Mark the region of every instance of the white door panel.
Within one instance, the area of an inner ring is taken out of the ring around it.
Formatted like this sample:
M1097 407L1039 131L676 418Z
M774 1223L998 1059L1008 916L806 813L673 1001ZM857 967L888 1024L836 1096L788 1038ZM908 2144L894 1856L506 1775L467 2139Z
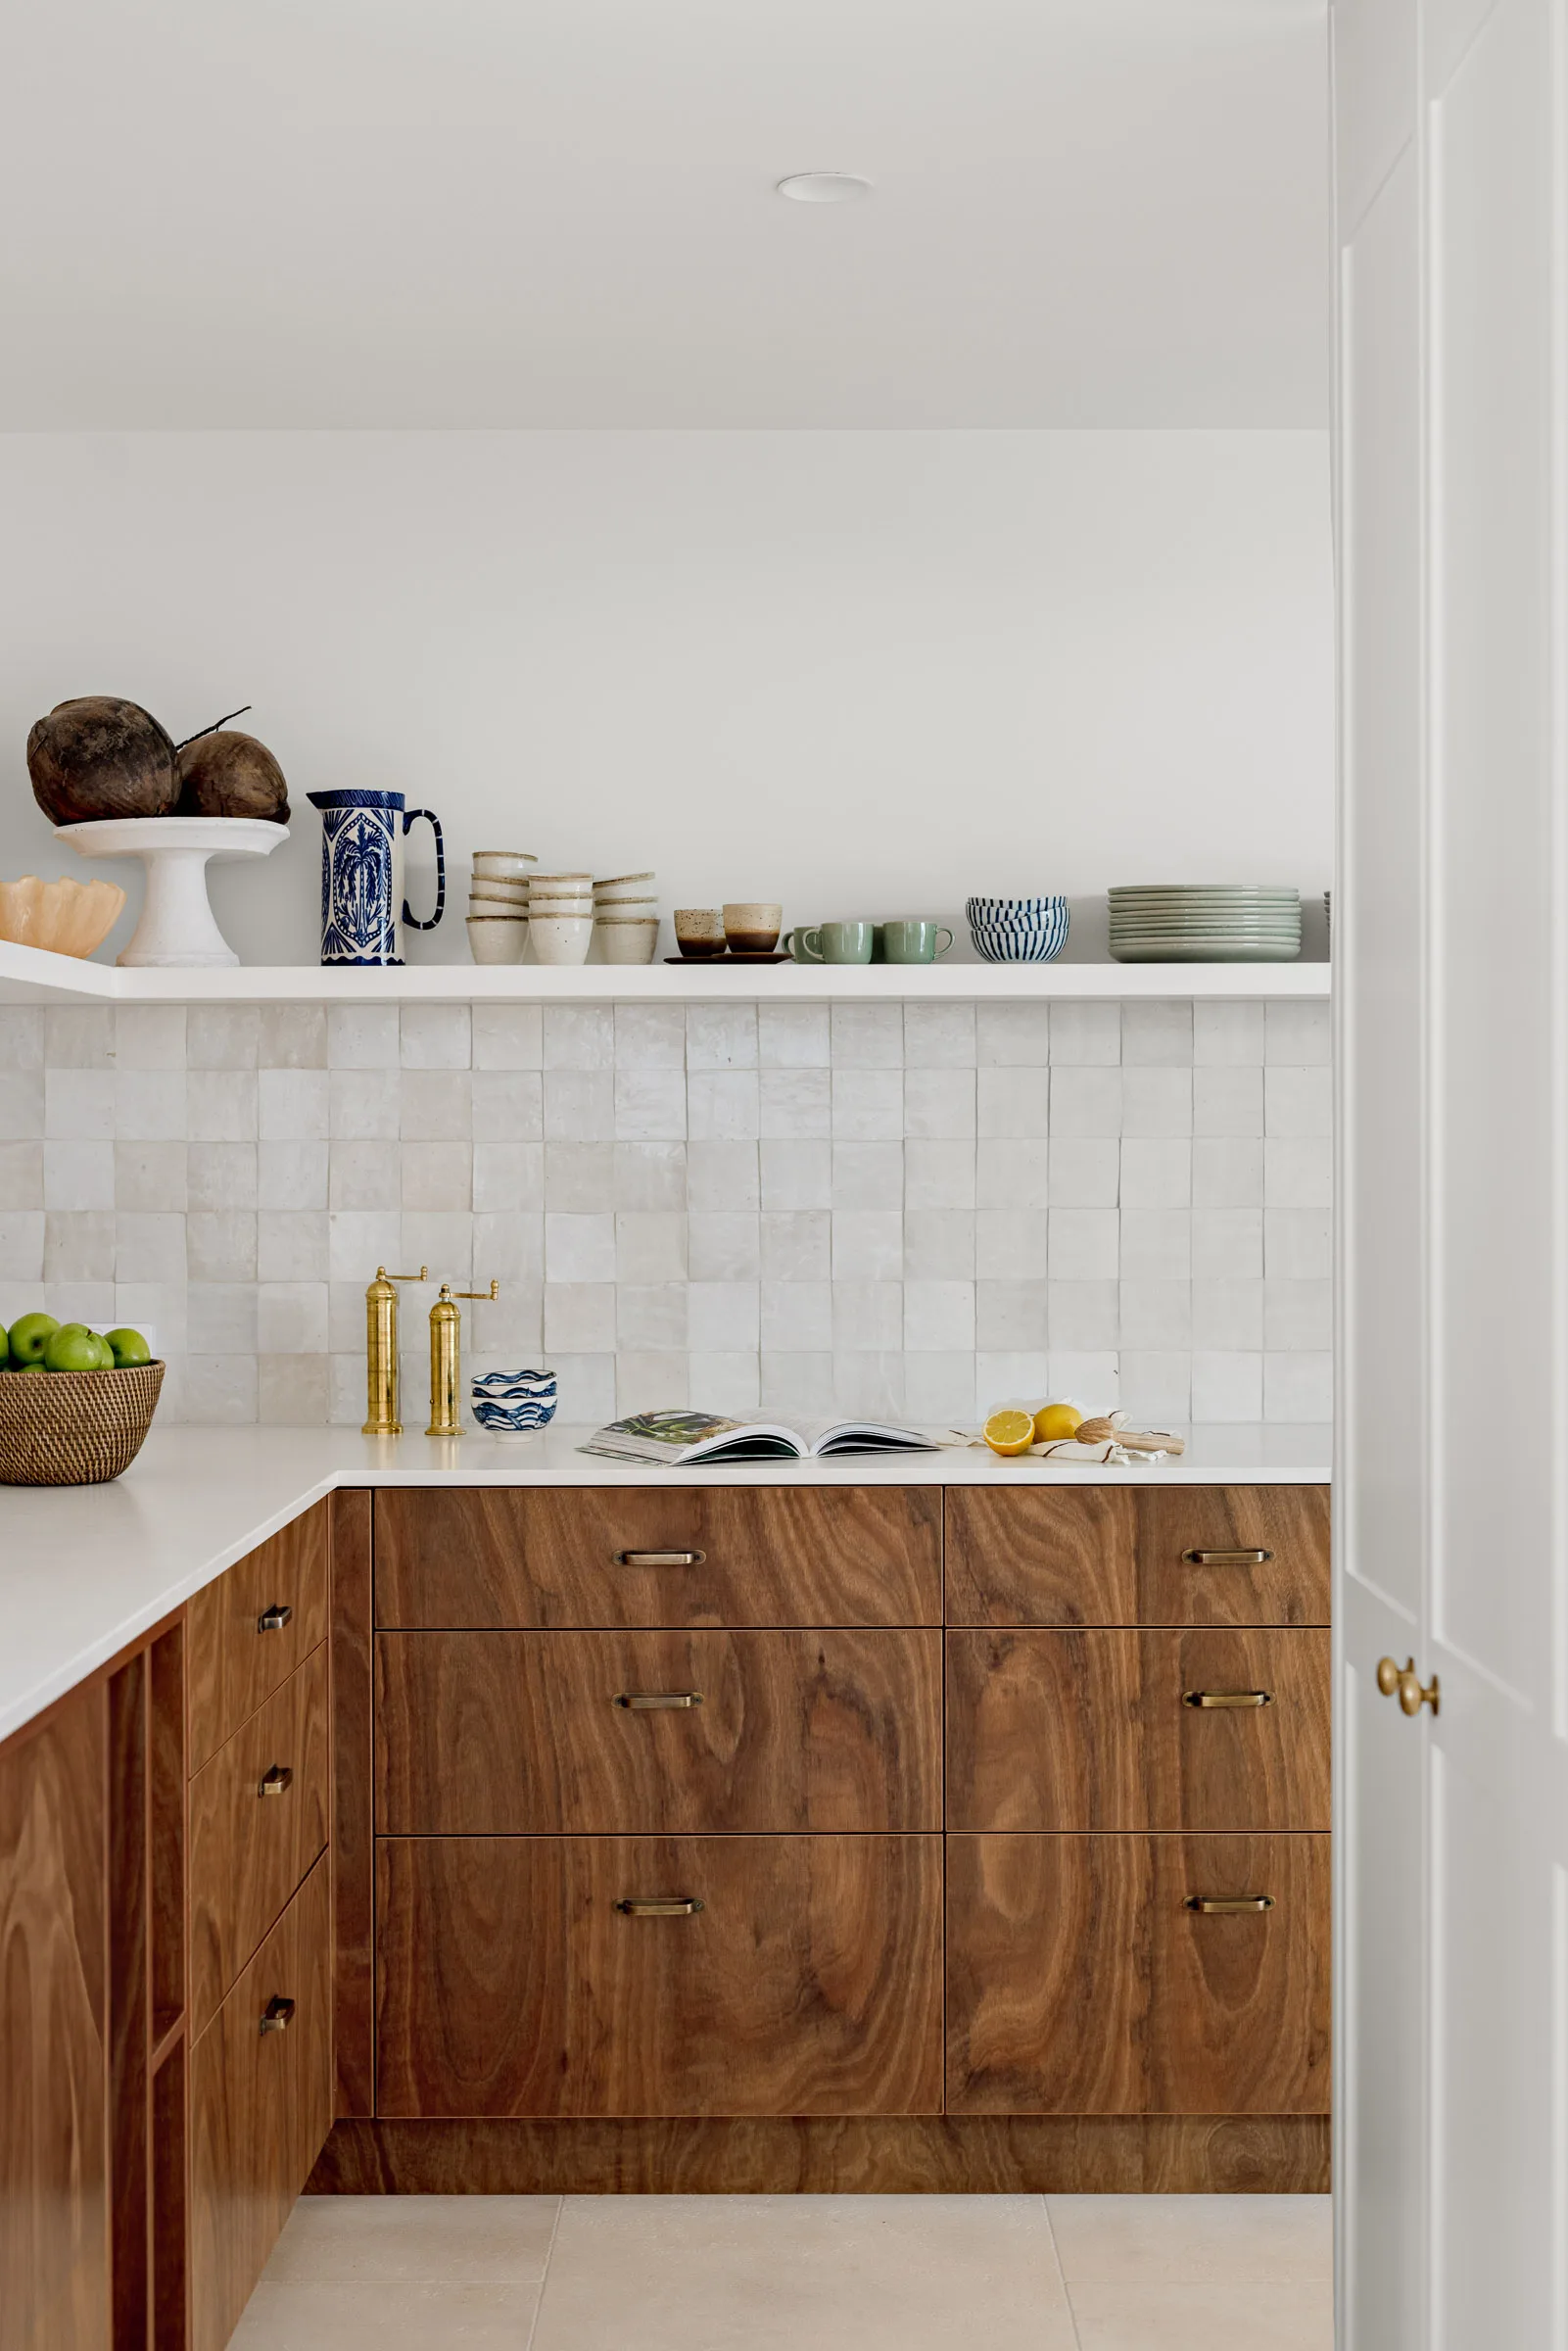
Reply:
M1341 860L1336 906L1341 1178L1336 1575L1339 1996L1337 2132L1343 2351L1568 2351L1568 1055L1567 596L1565 0L1335 0L1336 176L1340 241ZM1409 1716L1375 1682L1380 1655L1441 1680L1442 1709Z

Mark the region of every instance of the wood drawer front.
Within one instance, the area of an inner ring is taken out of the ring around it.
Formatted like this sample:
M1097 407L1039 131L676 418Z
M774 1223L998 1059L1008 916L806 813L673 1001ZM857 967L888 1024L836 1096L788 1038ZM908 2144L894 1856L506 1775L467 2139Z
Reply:
M329 1745L326 1648L323 1643L198 1773L189 1788L190 1999L194 2034L205 2027L327 1842L329 1814ZM281 1792L262 1794L263 1780L275 1782L285 1772L289 1777Z
M947 1840L947 2100L953 2113L1229 2115L1327 2113L1330 2087L1330 1839L1324 1835L1201 1837L955 1835ZM1270 1894L1275 1906L1263 1913L1196 1915L1187 1897L1237 1898Z
M782 1487L731 1489L381 1490L375 1501L377 1622L393 1628L673 1627L734 1625L937 1625L941 1622L940 1489ZM701 1553L699 1564L619 1562L620 1553Z
M955 1831L1326 1831L1330 1828L1330 1640L1326 1631L1259 1629L1091 1630L954 1628L947 1636L946 1729L947 1818ZM1267 1693L1267 1703L1197 1705L1190 1699L1253 1698Z
M941 2098L941 1838L911 1835L844 1838L560 1838L384 1841L378 1847L378 2112L383 2116L599 2116L895 2114L938 2111ZM705 1906L693 1916L625 1916L617 1901L695 1896Z
M941 1633L934 1629L851 1631L508 1632L383 1632L376 1637L376 1828L392 1835L591 1833L655 1834L941 1830ZM619 1698L697 1698L697 1704L649 1707L617 1703Z
M947 1619L950 1624L1154 1625L1213 1624L1326 1625L1329 1621L1329 1492L1322 1487L1106 1487L949 1489L945 1498Z
M192 2159L191 2264L191 2351L218 2351L227 2340L332 2125L329 1869L323 1858L313 1869L192 2051L190 2104ZM297 2003L285 2031L261 2032L261 2016L277 1997Z
M328 1603L328 1516L325 1503L313 1507L192 1598L187 1612L190 1770L196 1772L326 1636ZM262 1616L274 1608L290 1611L283 1625L262 1627Z
M1141 1620L1152 1623L1271 1624L1325 1627L1330 1621L1330 1499L1327 1487L1154 1487L1138 1495ZM1260 1551L1271 1555L1260 1562L1248 1556Z

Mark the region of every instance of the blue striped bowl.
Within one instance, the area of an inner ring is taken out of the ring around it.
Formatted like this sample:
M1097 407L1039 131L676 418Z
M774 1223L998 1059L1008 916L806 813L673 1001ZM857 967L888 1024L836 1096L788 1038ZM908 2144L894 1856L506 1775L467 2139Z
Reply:
M988 962L1047 962L1055 959L1066 945L1069 924L1069 906L1066 897L1009 901L971 899L966 904L971 936L977 955Z

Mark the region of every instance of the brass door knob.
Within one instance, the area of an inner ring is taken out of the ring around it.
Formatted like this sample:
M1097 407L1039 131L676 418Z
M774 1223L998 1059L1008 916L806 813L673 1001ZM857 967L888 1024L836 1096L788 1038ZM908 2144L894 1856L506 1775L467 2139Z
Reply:
M1430 1686L1424 1688L1414 1668L1413 1656L1408 1658L1403 1668L1400 1668L1393 1657L1385 1655L1377 1662L1376 1677L1379 1692L1386 1697L1397 1696L1402 1710L1408 1718L1418 1715L1424 1703L1430 1705L1435 1716L1440 1713L1441 1686L1439 1676L1434 1673Z

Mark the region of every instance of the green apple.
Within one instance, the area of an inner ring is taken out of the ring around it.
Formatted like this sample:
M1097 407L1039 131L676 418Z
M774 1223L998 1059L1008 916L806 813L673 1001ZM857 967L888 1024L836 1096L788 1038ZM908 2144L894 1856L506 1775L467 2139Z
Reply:
M115 1358L113 1350L104 1334L92 1333L98 1355L98 1365L101 1369L115 1367Z
M112 1353L113 1363L119 1367L145 1365L151 1362L150 1348L144 1335L132 1327L122 1326L111 1330L105 1335Z
M79 1372L100 1367L99 1340L86 1326L69 1324L53 1332L44 1343L43 1366L49 1372Z
M15 1365L11 1367L20 1374L35 1373L46 1376L46 1367L42 1361L38 1360L19 1365Z
M14 1363L24 1368L41 1363L46 1343L60 1327L55 1318L43 1313L34 1313L21 1317L12 1326L9 1336L11 1357Z

